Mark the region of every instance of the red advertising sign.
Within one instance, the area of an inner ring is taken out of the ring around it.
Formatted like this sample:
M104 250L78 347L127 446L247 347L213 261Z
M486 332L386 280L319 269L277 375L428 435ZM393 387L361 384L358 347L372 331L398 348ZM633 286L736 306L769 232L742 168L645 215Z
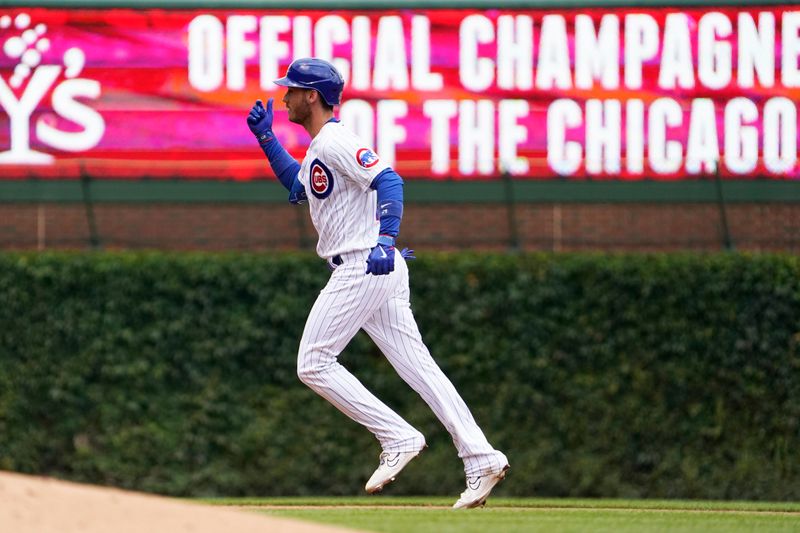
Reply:
M294 58L314 56L332 60L347 82L338 115L405 178L488 179L506 172L523 179L689 179L718 172L723 178L797 179L797 103L800 92L800 11L791 7L530 10L248 11L4 8L0 16L0 178L75 178L86 172L97 178L163 177L244 180L271 177L271 172L244 120L254 100L275 97L277 137L295 157L302 158L309 140L304 129L289 123L281 99L285 90L272 84Z

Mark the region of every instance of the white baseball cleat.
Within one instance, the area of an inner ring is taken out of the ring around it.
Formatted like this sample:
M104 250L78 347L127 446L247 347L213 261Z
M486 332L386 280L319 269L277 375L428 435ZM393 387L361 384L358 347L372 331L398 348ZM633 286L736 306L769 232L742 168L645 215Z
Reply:
M453 509L468 509L483 506L495 485L505 478L509 466L507 465L498 473L490 474L482 476L467 477L467 488L460 496L457 502L453 505Z
M409 462L420 454L422 450L412 452L382 452L379 456L380 463L378 467L366 484L365 489L368 493L375 493L381 491L384 486L393 481L400 472Z

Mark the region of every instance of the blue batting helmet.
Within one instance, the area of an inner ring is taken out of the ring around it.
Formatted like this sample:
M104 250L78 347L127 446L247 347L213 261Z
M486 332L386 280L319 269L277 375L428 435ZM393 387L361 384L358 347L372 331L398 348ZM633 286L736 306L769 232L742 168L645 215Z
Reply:
M324 60L316 58L303 58L292 61L285 76L274 81L277 85L289 87L296 87L316 90L329 105L340 105L341 97L344 86L344 78L332 64Z

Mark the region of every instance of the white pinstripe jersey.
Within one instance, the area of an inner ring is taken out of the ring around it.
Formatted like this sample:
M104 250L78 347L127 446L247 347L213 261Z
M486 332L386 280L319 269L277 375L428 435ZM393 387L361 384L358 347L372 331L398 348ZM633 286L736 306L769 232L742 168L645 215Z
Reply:
M319 235L317 251L319 257L328 258L348 252L370 249L376 245L379 229L376 206L377 194L370 186L374 178L388 166L355 134L339 121L326 123L312 141L302 162L298 177L306 192L312 221Z

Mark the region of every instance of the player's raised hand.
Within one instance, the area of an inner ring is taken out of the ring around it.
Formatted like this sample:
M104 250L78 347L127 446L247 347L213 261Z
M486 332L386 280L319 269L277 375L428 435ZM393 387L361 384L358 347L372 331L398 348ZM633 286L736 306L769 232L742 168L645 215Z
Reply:
M261 99L257 100L251 109L247 118L247 124L252 133L256 136L260 143L264 144L274 137L272 130L273 116L273 99L270 97L265 108Z
M378 244L372 249L367 261L367 267L366 274L381 275L386 275L390 273L394 270L394 264L395 250L393 246L384 244Z

